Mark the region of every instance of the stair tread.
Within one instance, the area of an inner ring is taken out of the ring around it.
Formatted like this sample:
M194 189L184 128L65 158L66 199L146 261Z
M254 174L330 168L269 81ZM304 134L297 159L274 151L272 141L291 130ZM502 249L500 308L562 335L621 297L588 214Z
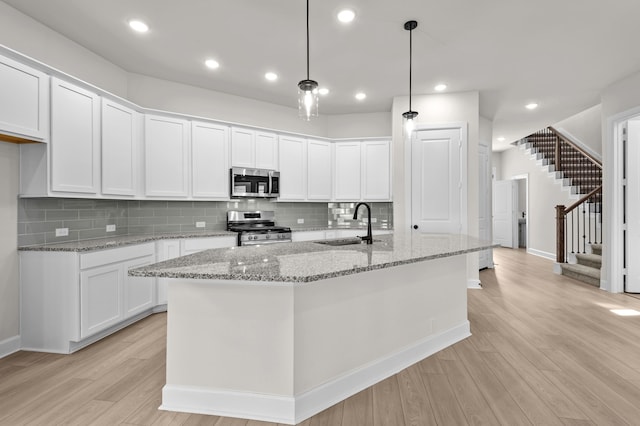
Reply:
M575 258L583 259L596 262L598 261L601 262L602 260L602 256L597 254L591 253L578 253L574 255L577 257Z
M587 266L578 264L569 264L565 263L560 265L562 269L588 276L596 279L600 279L600 269Z

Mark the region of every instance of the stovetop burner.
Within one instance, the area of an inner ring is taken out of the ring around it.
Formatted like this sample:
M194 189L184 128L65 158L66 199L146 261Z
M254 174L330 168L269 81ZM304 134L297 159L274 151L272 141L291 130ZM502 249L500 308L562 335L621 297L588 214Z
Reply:
M291 242L291 231L289 227L275 226L275 213L272 211L254 211L250 212L234 211L227 212L227 230L238 233L238 246L268 244L283 242Z

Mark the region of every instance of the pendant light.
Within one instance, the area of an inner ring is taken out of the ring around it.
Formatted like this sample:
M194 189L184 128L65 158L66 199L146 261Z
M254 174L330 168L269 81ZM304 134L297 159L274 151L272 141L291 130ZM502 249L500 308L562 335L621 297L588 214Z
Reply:
M408 21L404 24L404 29L409 31L410 35L410 40L409 45L410 49L409 74L409 110L403 113L402 115L404 119L404 128L408 136L410 136L413 130L414 126L414 119L418 116L418 112L412 111L411 106L412 84L412 32L418 25L417 21L412 20Z
M298 83L298 106L300 119L301 118L307 121L318 116L318 84L316 81L309 79L309 0L306 1L306 42L307 78Z

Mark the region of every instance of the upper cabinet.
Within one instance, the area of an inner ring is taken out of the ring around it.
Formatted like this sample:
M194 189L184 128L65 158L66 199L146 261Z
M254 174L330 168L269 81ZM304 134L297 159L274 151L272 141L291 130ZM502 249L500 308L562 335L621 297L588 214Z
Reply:
M100 155L99 151L100 125L100 99L96 94L79 87L56 78L52 78L51 103L51 145L50 150L51 190L70 193L96 194L99 190L99 169Z
M186 198L189 194L189 142L190 130L189 121L154 115L145 115L145 195L155 197L172 197Z
M375 200L386 201L391 199L391 172L390 141L363 141L361 147L362 183L362 198L365 200Z
M339 201L357 201L361 199L361 141L354 141L352 142L339 142L335 144L334 153L334 164L335 170L334 174L335 184L334 200Z
M229 199L229 164L228 159L229 127L201 122L192 122L191 132L192 136L192 160L191 164L192 182L192 196L196 198L219 199Z
M279 139L280 192L280 200L286 201L290 200L294 201L307 200L307 139L285 136L281 135Z
M278 170L278 136L274 133L259 131L237 127L231 128L231 165L235 167L270 169Z
M307 145L307 156L308 160L307 173L307 197L310 200L325 201L330 201L332 197L332 158L331 154L332 144L326 141L310 140Z
M22 64L11 59L0 56L0 133L21 138L46 142L49 138L49 77L45 74Z
M138 153L140 148L142 135L141 128L141 115L129 108L103 98L102 103L102 127L101 149L102 156L101 160L102 172L102 193L106 195L133 196L137 194L137 187L139 164L141 160Z

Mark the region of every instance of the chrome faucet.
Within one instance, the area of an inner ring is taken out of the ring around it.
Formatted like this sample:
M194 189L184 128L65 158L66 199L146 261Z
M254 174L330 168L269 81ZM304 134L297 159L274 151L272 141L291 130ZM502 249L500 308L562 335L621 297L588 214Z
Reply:
M360 237L364 242L365 240L367 244L372 244L373 242L372 232L371 227L371 210L370 206L366 203L362 202L360 202L355 207L353 219L356 220L359 207L363 205L366 206L367 210L367 219L368 217L367 226L367 236L365 237Z

